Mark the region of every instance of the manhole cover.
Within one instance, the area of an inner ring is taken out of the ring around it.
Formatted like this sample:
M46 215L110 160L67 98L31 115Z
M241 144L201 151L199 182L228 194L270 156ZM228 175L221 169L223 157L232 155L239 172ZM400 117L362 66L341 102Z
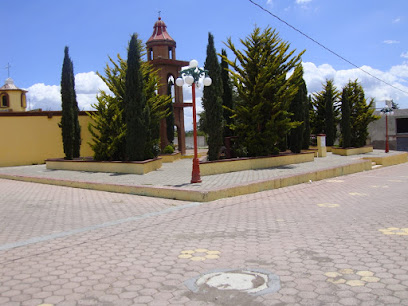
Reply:
M219 290L235 290L248 293L254 295L261 295L278 291L280 288L280 284L279 277L269 272L257 269L245 270L227 269L229 270L220 270L212 271L198 277L189 280L185 282L186 285L191 291L196 292L200 291L200 288L207 286Z

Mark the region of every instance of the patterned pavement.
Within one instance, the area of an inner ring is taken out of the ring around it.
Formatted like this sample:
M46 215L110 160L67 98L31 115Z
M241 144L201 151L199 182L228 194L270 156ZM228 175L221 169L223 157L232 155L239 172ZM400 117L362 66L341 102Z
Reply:
M356 174L247 195L203 203L194 203L14 181L0 179L0 305L198 305L408 305L408 163ZM244 290L248 283L254 287L264 285L274 290L262 290L255 294ZM240 271L245 276L237 281L233 277ZM233 283L235 289L228 288Z

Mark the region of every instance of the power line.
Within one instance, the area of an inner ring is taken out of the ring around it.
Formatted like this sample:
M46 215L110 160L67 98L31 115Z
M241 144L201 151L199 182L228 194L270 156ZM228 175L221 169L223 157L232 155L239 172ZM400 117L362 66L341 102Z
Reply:
M358 66L345 58L334 51L330 49L311 37L279 17L260 5L252 0L249 0L250 2L261 9L288 26L299 33L326 50L349 64L365 73L383 83L406 94L408 94L408 92L393 85L379 78L367 71Z

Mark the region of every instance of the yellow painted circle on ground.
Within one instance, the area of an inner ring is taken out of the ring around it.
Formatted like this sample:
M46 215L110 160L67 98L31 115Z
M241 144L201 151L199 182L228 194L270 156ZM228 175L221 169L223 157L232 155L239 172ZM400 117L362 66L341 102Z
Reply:
M345 283L348 285L354 287L360 286L364 286L366 284L363 281L359 280L349 280Z
M209 251L208 249L195 249L195 253L205 253Z
M207 254L212 255L216 255L220 254L220 251L207 251Z
M353 274L354 272L354 270L350 269L343 269L339 271L341 274Z
M362 276L361 281L369 282L367 283L372 283L379 282L380 280L380 279L376 277L366 276L368 277L363 277Z
M196 252L193 250L185 250L180 252L183 254L192 254Z
M334 284L343 284L347 281L346 280L341 278L339 279L335 279L331 278L326 281L333 283Z
M337 272L327 272L326 271L325 276L333 278L340 276L341 276L341 274Z
M322 204L317 204L317 206L322 207L326 207L333 208L341 206L339 204L327 203L320 203Z
M206 255L205 258L210 259L218 259L219 257L219 255Z
M365 277L370 277L374 275L374 273L370 271L360 271L356 272L357 275Z
M178 258L187 259L192 258L192 255L188 254L181 254L183 255L179 255Z
M207 258L203 257L191 257L190 259L193 261L203 261Z

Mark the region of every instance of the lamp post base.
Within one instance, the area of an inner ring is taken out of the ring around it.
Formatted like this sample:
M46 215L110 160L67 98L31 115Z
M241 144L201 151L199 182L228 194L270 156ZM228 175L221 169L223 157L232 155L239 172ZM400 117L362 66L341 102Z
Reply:
M200 183L203 181L201 181L199 165L199 160L198 158L194 158L193 160L192 175L191 183Z

